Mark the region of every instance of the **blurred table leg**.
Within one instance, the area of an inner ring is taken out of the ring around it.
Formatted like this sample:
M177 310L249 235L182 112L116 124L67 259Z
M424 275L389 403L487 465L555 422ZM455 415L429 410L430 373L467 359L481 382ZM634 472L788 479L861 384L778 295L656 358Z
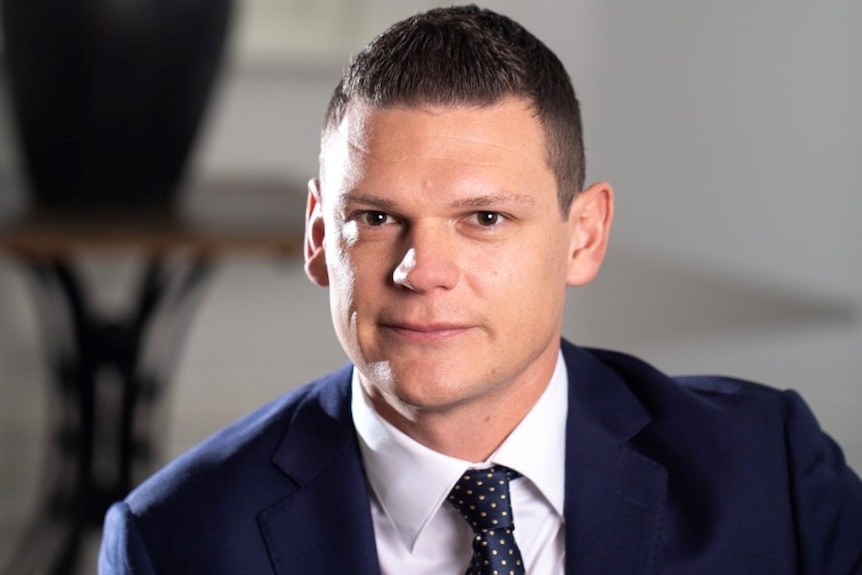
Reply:
M111 318L102 317L91 304L85 286L70 262L57 260L24 261L34 285L52 376L49 396L52 403L48 437L37 509L3 573L10 575L64 575L77 573L83 537L99 528L108 505L121 498L152 470L159 456L158 417L165 389L212 264L201 260L170 262L156 259L145 265L130 313Z

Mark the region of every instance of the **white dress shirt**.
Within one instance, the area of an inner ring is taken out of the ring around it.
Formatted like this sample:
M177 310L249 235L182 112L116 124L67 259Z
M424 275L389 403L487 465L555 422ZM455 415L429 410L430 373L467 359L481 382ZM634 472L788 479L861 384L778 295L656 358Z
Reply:
M465 469L503 465L521 473L523 477L513 480L510 486L516 540L529 575L559 575L564 572L565 539L564 530L565 433L567 412L568 382L565 364L560 353L551 381L533 408L486 462L470 462L447 456L427 448L398 430L378 415L361 386L355 368L352 385L352 413L359 439L361 453L371 489L370 502L382 575L462 575L471 561L472 529L445 499Z

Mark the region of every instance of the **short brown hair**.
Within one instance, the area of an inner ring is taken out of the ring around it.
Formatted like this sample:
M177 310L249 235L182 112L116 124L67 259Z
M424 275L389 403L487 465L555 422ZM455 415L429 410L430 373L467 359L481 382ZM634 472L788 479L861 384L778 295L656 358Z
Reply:
M583 188L585 165L581 120L578 102L568 74L557 56L538 39L513 20L489 10L472 5L433 9L396 23L373 40L354 57L335 90L328 106L323 134L338 128L351 101L360 101L377 108L430 105L449 106L490 106L507 97L522 97L529 101L545 132L549 166L556 176L560 206L565 214L573 199Z

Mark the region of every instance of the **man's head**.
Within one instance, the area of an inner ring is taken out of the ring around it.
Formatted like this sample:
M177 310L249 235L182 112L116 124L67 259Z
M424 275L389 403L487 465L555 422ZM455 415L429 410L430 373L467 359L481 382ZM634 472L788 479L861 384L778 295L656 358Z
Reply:
M543 43L517 23L504 16L471 5L430 10L397 23L375 39L354 58L330 100L324 127L324 136L339 127L350 103L363 103L379 109L400 106L485 107L512 96L526 100L542 125L546 140L548 164L556 176L561 211L565 213L574 197L583 188L585 165L579 105L567 73L559 59Z
M563 69L551 53L510 20L473 8L437 10L396 25L357 58L333 100L321 144L320 180L311 181L306 226L306 273L315 284L329 287L332 319L340 343L357 368L360 381L380 414L413 438L441 452L476 461L486 457L524 416L544 390L557 364L566 287L583 285L593 279L604 256L613 209L611 188L602 182L580 191L582 161L572 162L557 139L574 142L580 157L580 132L576 103ZM570 191L561 201L560 189Z

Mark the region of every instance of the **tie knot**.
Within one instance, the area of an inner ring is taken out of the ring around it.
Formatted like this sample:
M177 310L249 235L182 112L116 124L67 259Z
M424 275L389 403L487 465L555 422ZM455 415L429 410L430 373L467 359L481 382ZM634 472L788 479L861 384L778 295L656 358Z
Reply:
M476 533L509 528L513 528L509 486L509 481L521 475L517 472L502 466L496 466L487 469L466 471L449 494L449 501L462 515Z

